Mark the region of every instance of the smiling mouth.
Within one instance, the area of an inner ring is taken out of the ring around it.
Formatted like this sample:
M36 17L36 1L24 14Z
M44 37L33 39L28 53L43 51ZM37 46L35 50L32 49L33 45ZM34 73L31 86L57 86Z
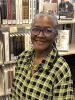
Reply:
M35 42L40 45L44 44L46 41L36 40Z

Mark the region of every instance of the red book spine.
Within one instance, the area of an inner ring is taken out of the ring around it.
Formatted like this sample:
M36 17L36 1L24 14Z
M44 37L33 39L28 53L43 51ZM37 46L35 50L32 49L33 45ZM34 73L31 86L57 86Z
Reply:
M11 19L11 0L7 0L7 19Z

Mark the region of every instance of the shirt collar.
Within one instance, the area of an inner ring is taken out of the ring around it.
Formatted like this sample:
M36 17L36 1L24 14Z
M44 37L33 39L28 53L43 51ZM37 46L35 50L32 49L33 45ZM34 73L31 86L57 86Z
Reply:
M54 46L53 48L50 52L47 58L42 60L42 62L38 65L38 69L43 68L43 69L47 69L51 67L53 63L56 58L56 57L58 54L58 52L56 48ZM27 57L27 62L29 62L30 63L33 56L35 52L33 48ZM44 67L44 65L45 65L45 66Z

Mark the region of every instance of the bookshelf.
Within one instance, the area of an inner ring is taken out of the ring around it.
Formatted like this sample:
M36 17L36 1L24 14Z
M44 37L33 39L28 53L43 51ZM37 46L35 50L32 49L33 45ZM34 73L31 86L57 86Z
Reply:
M75 44L71 44L70 47L69 51L62 51L64 52L60 51L59 50L59 54L62 56L70 55L75 54Z
M62 20L58 20L58 24L61 24L59 25L64 24L75 24L75 18L74 18L70 20L66 19L68 20L63 19L65 20L60 19Z

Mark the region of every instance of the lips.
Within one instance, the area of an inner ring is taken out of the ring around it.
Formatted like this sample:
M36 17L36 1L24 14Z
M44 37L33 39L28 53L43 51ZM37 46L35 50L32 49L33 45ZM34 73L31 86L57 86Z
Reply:
M46 42L48 40L44 39L35 39L35 41L40 42Z
M36 40L35 43L39 45L45 45L46 41L42 40Z

